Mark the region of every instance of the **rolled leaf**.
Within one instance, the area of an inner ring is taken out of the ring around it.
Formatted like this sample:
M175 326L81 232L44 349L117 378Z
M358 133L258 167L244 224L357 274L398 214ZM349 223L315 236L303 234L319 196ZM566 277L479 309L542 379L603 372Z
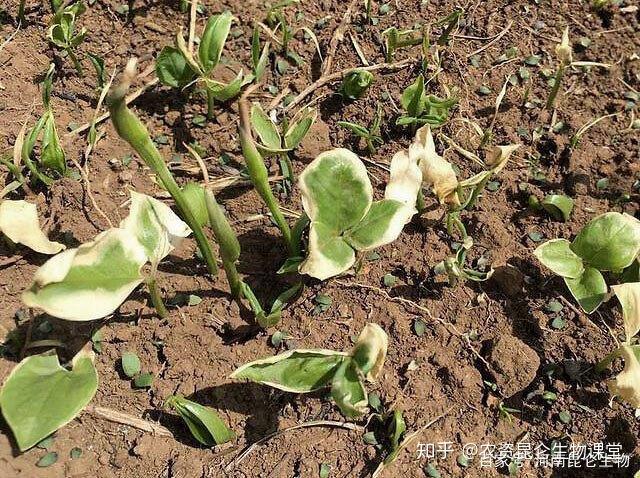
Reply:
M193 182L188 182L182 189L182 193L196 220L200 226L204 226L209 223L209 219L206 207L205 198L205 192L202 186Z
M352 356L359 368L369 381L375 381L379 376L383 368L388 346L388 339L387 335L381 327L374 323L368 323L360 334L352 352Z
M432 187L434 193L441 203L445 203L459 206L460 202L456 190L458 186L458 180L452 165L436 152L435 146L430 126L427 124L419 129L416 133L415 139L409 148L409 157L416 160L422 172L423 183L428 186Z
M343 414L350 418L355 418L366 412L368 403L367 393L361 380L356 363L353 359L346 359L340 365L335 372L331 384L331 395Z
M191 229L166 204L152 197L130 190L131 196L130 214L120 224L120 228L127 230L133 234L144 248L150 261L155 264L159 263L166 256L186 237L191 233Z
M267 150L274 151L280 151L282 147L282 140L280 135L276 126L267 115L262 108L259 103L253 103L250 113L250 119L252 127L258 136L263 146L265 146Z
M64 150L61 147L55 124L55 120L52 112L50 109L46 114L46 118L43 129L41 145L40 162L45 167L56 171L61 174L65 173L67 168Z
M7 236L12 242L22 244L37 252L44 254L55 254L65 249L64 245L57 242L49 241L40 228L36 205L22 200L5 200L0 203L0 232Z
M94 352L81 350L73 359L71 371L61 366L54 350L25 358L15 367L7 378L0 392L0 408L5 419L12 431L20 450L24 452L72 420L88 404L95 394L98 384L98 376L93 362Z
M295 350L264 359L257 360L239 367L231 376L232 378L245 379L270 386L284 391L296 393L307 393L327 386L331 381L335 372L347 355L343 353L320 349L311 350Z
M640 251L640 221L632 216L615 212L608 212L596 217L587 224L576 237L571 245L572 250L591 266L603 271L620 271L628 266L633 262Z
M640 282L626 283L612 286L611 288L620 302L622 308L625 333L625 338L628 343L640 330Z
M521 147L521 144L511 144L507 145L501 145L495 146L491 153L486 160L486 164L491 167L490 173L496 174L502 170L506 165L509 159L514 152Z
M27 306L41 308L50 315L68 320L82 321L99 319L113 313L142 281L141 268L148 260L147 251L129 231L115 227L98 235L95 240L82 245L78 248L65 251L48 260L35 274L34 281L29 290L23 292L22 299Z
M212 446L225 443L235 438L234 432L227 427L215 410L180 396L173 396L168 399L166 403L174 409L186 423L190 431L196 440L206 446Z
M201 64L205 72L211 71L218 63L222 54L222 51L230 30L231 24L234 19L233 15L229 11L225 11L224 13L210 17L207 22L199 45L198 56Z
M607 285L600 271L592 267L586 267L581 276L574 278L564 278L565 282L571 293L578 302L584 311L589 314L596 310L604 300L607 292Z
M156 74L162 84L175 88L182 88L194 80L196 74L187 61L182 53L178 49L171 46L165 46L157 58L155 68Z
M571 250L571 243L565 239L554 239L542 244L535 249L534 254L543 265L562 277L575 279L581 276L584 271L584 265L582 259Z
M564 221L568 220L572 211L574 203L570 197L562 195L552 194L546 196L541 203L542 207L557 220Z
M203 78L207 89L217 101L224 102L233 98L239 94L244 84L246 84L247 78L243 76L243 72L241 69L234 79L230 83L226 84L207 78Z
M633 347L624 344L620 349L621 354L624 361L624 369L617 375L615 379L608 382L608 387L611 394L618 396L631 405L635 409L640 408L640 363L635 353Z

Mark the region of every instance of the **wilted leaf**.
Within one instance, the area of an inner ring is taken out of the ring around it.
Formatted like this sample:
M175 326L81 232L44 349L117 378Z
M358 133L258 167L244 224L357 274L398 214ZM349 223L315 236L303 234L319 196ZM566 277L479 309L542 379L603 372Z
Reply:
M262 144L259 146L264 146L267 151L272 152L282 151L282 142L281 137L276 126L267 115L262 108L259 103L253 103L250 113L250 119L252 127L258 136Z
M0 392L0 406L2 413L12 432L21 451L27 450L49 435L69 422L86 406L93 397L97 389L98 377L93 361L94 356L92 352L81 351L73 358L71 371L62 367L54 350L39 355L31 356L21 361L12 371L6 380Z
M0 231L8 237L12 242L23 244L28 247L37 252L45 254L55 254L66 248L64 245L56 242L49 241L40 228L36 205L22 200L5 200L0 203Z
M374 323L368 323L360 334L352 352L352 355L359 368L369 381L375 381L379 376L383 368L388 346L388 337L382 328L378 325Z
M459 206L460 202L456 190L458 186L458 181L452 165L441 156L437 154L430 126L427 124L419 129L416 133L415 139L409 148L409 157L416 160L422 172L423 181L426 185L431 187L441 203L445 203Z
M624 328L626 341L629 342L640 330L640 282L626 283L612 286L611 288L618 299L622 307Z
M335 372L331 382L331 395L343 414L350 418L354 418L363 414L367 409L368 402L367 397L367 393L361 381L355 359L344 359Z
M620 350L624 363L624 367L623 371L619 373L615 379L608 382L608 387L611 394L618 396L628 403L634 408L640 408L640 363L632 347L627 345L623 345Z

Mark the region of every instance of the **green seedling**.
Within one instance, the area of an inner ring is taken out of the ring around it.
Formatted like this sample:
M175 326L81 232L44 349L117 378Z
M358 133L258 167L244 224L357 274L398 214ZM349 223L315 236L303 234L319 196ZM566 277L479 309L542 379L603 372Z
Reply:
M306 259L299 265L299 272L323 280L347 271L356 261L356 251L368 251L394 241L416 212L415 203L422 179L418 165L411 162L405 152L399 152L392 158L390 179L385 191L385 199L373 202L373 190L365 166L358 156L349 150L340 148L322 153L307 166L299 178L304 210L311 222Z
M618 113L612 113L614 114L609 114L601 116L590 121L578 129L575 134L571 138L570 143L570 147L574 149L577 147L582 137L589 129L605 119L617 116L620 114Z
M380 131L383 115L382 105L378 103L376 114L370 127L368 128L359 124L345 121L338 121L337 124L348 129L357 136L363 139L366 143L366 147L369 154L372 155L376 153L376 147L384 144Z
M401 97L401 104L406 113L398 118L396 125L421 125L428 124L432 126L440 126L445 123L449 115L450 110L457 104L458 100L455 95L442 99L432 95L427 95L424 90L424 78L421 73L416 80L416 81L405 89Z
M79 76L84 76L83 68L79 60L76 55L75 50L82 42L86 35L86 28L83 27L80 32L76 32L76 27L75 23L78 16L85 12L86 8L82 2L77 2L61 9L57 9L47 33L49 41L59 48L66 52L66 53L71 60Z
M573 209L574 203L573 199L565 195L549 194L541 201L536 197L532 195L529 198L529 207L536 211L540 210L544 210L556 220L566 222L569 218Z
M20 451L26 451L75 418L91 400L97 391L98 379L93 352L82 350L71 360L71 370L62 367L55 352L51 350L42 354L28 357L23 360L14 368L6 379L0 393L0 407L4 418L12 431Z
M284 180L285 193L289 193L294 182L293 173L293 167L289 155L300 143L306 135L316 119L318 112L316 108L307 107L303 108L289 121L283 121L279 132L278 125L265 113L259 103L253 103L250 114L250 118L252 129L257 135L260 141L256 146L264 156L274 155L279 158Z
M66 247L62 244L49 240L40 227L36 205L23 200L3 200L0 193L0 237L4 237L13 243L20 243L41 254L56 254Z
M230 12L226 12L209 18L202 34L197 54L191 52L185 42L181 31L176 35L175 46L165 46L160 53L156 61L156 74L163 85L182 89L194 83L199 83L203 85L207 96L208 117L213 119L215 101L225 102L235 97L240 93L243 86L255 80L254 75L244 76L241 69L233 80L227 84L212 78L214 70L220 61L223 49L234 18ZM267 55L258 55L258 62L264 57L262 65L254 63L254 71L258 72L263 71Z
M156 281L157 266L191 230L167 205L149 196L132 191L130 214L121 222L119 227L110 229L100 234L93 240L74 249L69 249L53 257L37 270L31 287L23 293L22 300L27 306L41 308L52 316L72 321L83 321L99 319L113 313L140 284L144 283L148 286L153 304L161 318L167 315ZM146 263L151 264L150 271L146 274L141 271Z
M247 379L253 382L264 384L291 393L308 393L325 388L330 388L331 396L346 417L355 418L363 414L367 409L368 400L364 380L374 382L380 375L385 361L388 343L387 335L379 325L371 323L365 326L350 353L333 351L324 349L306 349L294 350L246 364L237 369L230 377L238 379Z
M482 282L488 280L493 273L493 268L486 272L467 267L466 264L466 258L468 251L473 247L473 241L470 236L466 236L460 245L455 255L447 258L443 261L437 264L434 268L434 273L447 275L450 286L455 286L460 280L464 281L468 280L476 282Z
M121 84L114 88L107 100L109 107L113 124L120 137L129 143L156 175L163 187L167 190L174 200L180 212L194 235L201 253L211 274L215 276L217 272L217 265L209 242L204 234L202 227L195 217L187 201L168 168L144 125L128 108L125 99L131 83L135 77L136 71L136 60L130 60L125 70Z
M373 0L364 0L365 16L366 21L367 23L371 22L372 16L372 10Z
M30 131L16 143L15 149L20 148L19 156L34 177L49 187L54 182L53 178L43 173L41 169L49 170L63 176L67 172L66 157L58 136L53 109L50 102L53 75L55 69L53 64L51 64L45 77L42 88L42 98L45 111ZM36 144L40 138L40 153L37 165L32 159Z
M609 291L602 272L610 271L623 277L627 268L637 267L635 263L640 251L640 222L632 216L615 212L608 212L594 218L583 228L572 242L565 239L554 239L544 243L533 252L544 266L563 278L570 292L587 314L594 312L604 300Z
M457 9L450 14L436 22L436 25L443 27L443 31L437 41L437 45L444 46L448 44L451 33L458 25L463 15L464 11L461 9Z
M399 30L395 27L391 27L381 33L385 39L385 61L388 63L392 62L397 49L422 44L423 42L423 37L421 32L417 30Z
M374 81L374 75L368 71L364 70L353 70L346 74L339 90L344 99L351 100L355 100L361 97Z
M640 347L637 336L640 329L640 281L615 285L611 287L621 306L622 310L625 338L624 342L597 364L595 370L602 373L616 358L622 358L624 362L624 369L612 380L607 383L611 394L619 397L636 409L640 408Z
M207 407L178 395L173 395L166 400L165 404L177 412L187 425L193 437L200 443L205 446L210 447L228 442L236 438L233 431L228 428L222 420L217 412L211 408Z

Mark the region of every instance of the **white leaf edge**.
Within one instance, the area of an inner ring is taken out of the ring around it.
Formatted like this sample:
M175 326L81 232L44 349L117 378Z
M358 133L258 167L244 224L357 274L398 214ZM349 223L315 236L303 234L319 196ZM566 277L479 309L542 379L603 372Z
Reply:
M8 237L12 242L22 244L37 252L50 255L59 253L67 247L63 244L49 240L41 229L39 222L36 205L23 200L4 200L0 202L0 231Z

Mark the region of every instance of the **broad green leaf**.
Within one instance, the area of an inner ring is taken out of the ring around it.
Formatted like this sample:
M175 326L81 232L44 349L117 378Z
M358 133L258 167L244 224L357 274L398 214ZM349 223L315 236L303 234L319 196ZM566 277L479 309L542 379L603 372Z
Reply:
M625 331L625 338L628 343L640 330L640 282L626 283L612 286L611 288L621 304L623 315L623 320Z
M66 165L65 155L59 141L54 118L51 109L46 115L46 119L44 125L41 146L40 162L45 167L56 171L61 174L65 173L67 168Z
M22 200L5 200L0 203L0 232L7 236L12 242L22 244L37 252L45 254L55 254L65 249L65 245L55 242L49 241L40 228L36 205Z
M574 203L570 197L563 195L552 194L546 196L541 203L542 207L557 220L567 221L572 211Z
M331 384L331 395L343 414L350 418L355 418L366 412L368 403L367 393L359 376L356 363L353 359L345 359L340 365L335 372Z
M215 410L180 396L173 396L168 399L166 403L176 411L186 423L191 433L197 441L206 446L212 446L222 444L234 439L236 435L226 425Z
M564 278L565 282L571 293L578 302L584 311L589 315L599 307L607 293L607 286L603 277L598 269L591 267L585 267L583 274L576 278Z
M21 361L12 371L6 380L0 392L0 408L5 419L12 431L20 450L25 451L69 422L90 402L96 392L98 384L98 377L93 361L94 356L92 352L81 351L73 358L71 371L62 367L54 350L38 355L31 356Z
M246 80L241 69L234 80L227 84L206 78L204 80L207 88L217 101L224 102L233 98L239 94L243 85L245 84Z
M370 250L393 241L400 235L404 226L411 218L415 210L407 207L401 202L390 199L385 199L373 203L365 216L359 223L344 234L344 240L355 249L361 251Z
M571 249L578 255L590 266L602 271L620 271L631 264L640 251L640 221L629 215L616 212L608 212L593 219L582 229L571 245Z
M304 107L292 118L284 137L284 143L286 148L291 149L295 149L306 135L317 118L318 111L316 108L308 107Z
M619 349L624 360L624 369L617 375L615 379L608 382L608 387L611 394L616 395L620 397L634 408L640 408L640 362L632 347L624 345Z
M155 68L156 74L162 84L176 88L182 88L191 82L195 77L195 73L186 60L183 54L176 48L169 46L165 46L157 58Z
M193 182L189 182L182 188L182 192L192 212L198 223L202 226L209 224L209 218L205 201L205 193L203 187Z
M625 283L630 282L640 282L640 257L639 257L634 261L626 268L624 270L621 276L620 280Z
M328 230L333 231L337 235L356 225L364 216L371 205L373 193L366 169L364 165L357 155L346 149L339 148L322 153L307 166L300 176L300 186L304 210L312 222L322 223Z
M388 339L387 335L381 327L374 323L368 323L360 334L351 355L361 371L369 381L375 381L379 376L383 368L386 357L388 345Z
M68 320L82 321L99 319L113 313L130 294L142 281L141 268L148 260L146 250L128 230L113 228L100 234L92 241L82 245L78 248L65 251L48 260L35 274L34 281L29 290L23 293L22 300L27 306L41 308L50 315Z
M407 111L408 115L414 118L419 117L424 109L424 77L420 74L414 83L413 83L404 90L401 96L401 106Z
M257 360L239 367L231 376L232 378L245 379L270 386L284 391L296 393L307 393L327 386L331 381L336 370L345 359L347 354L321 349L313 350L295 350L264 359Z
M146 195L131 190L131 198L130 213L120 224L120 228L132 233L144 248L151 263L156 265L165 257L186 237L191 233L190 228L167 205L156 199Z
M560 276L567 278L577 278L581 276L584 270L584 265L582 259L571 250L571 243L565 239L554 239L542 244L535 249L534 254L542 264Z
M276 126L267 115L262 108L259 103L253 103L250 113L250 118L252 126L259 138L262 144L269 150L280 151L282 146L282 140L280 135Z
M352 247L341 237L335 234L334 230L320 222L312 222L309 233L308 256L300 265L299 272L323 280L346 271L355 263L355 253Z
M198 56L201 64L205 72L211 71L219 62L234 17L229 11L225 11L224 13L210 17L207 22L200 43L198 50Z

